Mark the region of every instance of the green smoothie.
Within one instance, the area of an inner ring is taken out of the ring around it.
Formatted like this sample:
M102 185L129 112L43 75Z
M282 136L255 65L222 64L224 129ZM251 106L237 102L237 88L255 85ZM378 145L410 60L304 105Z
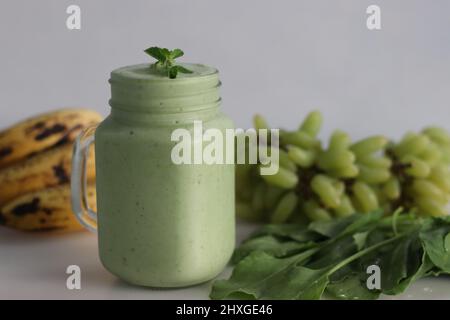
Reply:
M216 69L201 64L184 64L193 74L181 74L175 79L170 79L147 64L119 68L111 73L111 114L98 128L95 134L97 181L99 250L102 263L109 271L130 283L154 287L183 287L207 281L219 274L227 264L235 245L234 198L234 166L221 164L173 164L171 157L171 149L178 143L171 140L171 133L178 128L184 128L193 134L193 121L202 121L203 129L216 128L222 131L233 128L233 123L220 110L219 77ZM195 145L204 146L204 141L193 141Z

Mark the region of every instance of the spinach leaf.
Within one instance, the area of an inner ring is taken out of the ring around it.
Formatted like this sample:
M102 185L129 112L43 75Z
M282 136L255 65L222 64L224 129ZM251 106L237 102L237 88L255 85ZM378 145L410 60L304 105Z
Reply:
M214 299L234 298L236 294L243 293L256 299L296 299L300 292L312 299L320 297L327 283L315 283L320 274L304 268L299 264L311 257L316 251L316 249L311 249L300 254L288 258L280 259L274 257L262 251L255 251L240 262L235 268L229 280L220 280L215 282L210 297Z
M450 231L450 218L436 218L426 222L420 233L420 238L423 244L424 248L427 254L433 263L444 272L450 273L450 253L447 249L446 244L446 240Z
M379 221L382 216L382 212L377 211L372 213L367 214L353 215L345 218L332 220L328 221L321 221L313 222L309 225L308 229L318 233L329 238L333 238L335 237L353 233L378 221Z
M255 238L264 236L269 235L280 238L288 240L294 240L300 242L318 241L326 239L321 235L308 229L302 225L284 224L286 225L272 225L270 224L263 227L252 234L249 238Z
M321 246L319 251L315 254L311 262L306 265L309 267L315 269L323 268L334 265L338 263L344 259L349 257L355 254L358 250L353 237L348 235L347 237L341 238L329 243L327 243Z
M284 257L298 253L305 250L316 246L315 242L312 241L308 242L284 241L269 235L256 238L252 238L244 242L235 252L232 259L232 263L236 264L250 254L255 251L262 251L272 256L277 257Z
M380 291L376 290L370 290L367 288L366 281L365 277L361 277L361 273L353 272L338 281L330 283L327 287L327 293L333 297L333 298L351 300L371 300L376 299L380 296Z
M328 222L312 223L307 228L297 225L268 225L255 233L236 250L233 261L237 263L229 280L221 280L214 283L211 294L212 299L237 298L268 299L320 299L324 293L339 299L376 299L381 294L395 295L404 291L411 283L425 276L450 273L450 255L449 250L450 218L435 218L419 219L410 214L398 214L394 217L384 217L378 212L370 214L357 215ZM369 276L367 267L376 264L381 270L381 289L369 290L366 283Z
M423 256L423 251L418 236L418 232L408 234L394 242L375 251L361 259L361 273L365 271L369 265L376 265L380 268L381 274L381 289L382 293L390 295L398 294L404 291L412 280L418 277L418 273L421 269Z

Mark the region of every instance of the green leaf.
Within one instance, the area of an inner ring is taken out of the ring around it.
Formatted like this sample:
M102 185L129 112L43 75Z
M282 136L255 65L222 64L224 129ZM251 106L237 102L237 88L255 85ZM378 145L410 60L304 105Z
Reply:
M157 60L161 62L165 62L167 57L164 53L162 49L157 47L151 47L143 51Z
M367 232L361 232L353 234L352 236L356 245L357 249L357 250L361 250L365 247L366 243L367 235L368 237L369 232L365 231Z
M280 259L276 258L261 251L256 251L241 261L235 268L229 280L219 280L214 283L210 297L214 299L234 298L236 294L243 293L257 299L296 299L300 297L305 297L319 299L328 282L326 279L321 278L325 272L320 270L318 271L305 268L299 265L305 260L309 259L316 250L312 249L288 258Z
M244 242L235 252L232 259L232 263L236 264L250 254L255 251L262 251L269 255L279 258L286 257L314 247L316 244L313 242L307 242L301 243L294 241L283 241L276 238L272 236L264 236L256 238L252 238Z
M180 65L177 65L176 67L178 70L178 72L186 74L191 74L194 72Z
M399 234L398 233L397 222L399 215L403 212L403 208L399 208L393 213L392 218L392 228L395 235Z
M179 50L178 48L173 50L170 52L170 56L173 60L174 59L178 58L184 55L184 52L180 49Z
M421 263L419 267L417 268L416 272L411 274L406 278L401 281L397 287L392 288L391 292L385 294L389 294L393 295L401 293L405 291L411 284L420 279L426 276L434 275L435 276L439 275L439 272L434 272L434 265L425 253L423 253Z
M169 49L165 48L162 48L160 49L162 53L167 59L170 58L171 55L169 54L171 53Z
M152 65L153 68L159 70L162 74L166 74L171 79L175 79L179 73L183 73L187 74L192 73L194 72L184 67L179 65L175 65L175 59L184 55L184 52L180 49L175 49L171 51L166 48L153 47L143 50L158 61Z
M324 244L314 256L314 260L307 264L307 267L314 269L326 268L331 265L334 265L347 258L353 255L358 251L353 237L354 236L350 235L345 237L337 239L328 243Z
M362 272L370 265L379 265L381 272L381 289L384 294L397 294L403 292L406 286L401 284L406 280L411 277L416 273L420 266L423 252L418 241L417 235L414 235L402 238L374 252L369 256L364 259Z
M236 251L234 258L238 262L229 280L216 281L210 297L217 299L242 297L260 299L320 299L325 289L330 296L342 299L376 299L380 293L393 295L403 292L413 282L425 276L450 273L450 255L448 251L450 244L450 218L434 218L420 219L411 214L398 214L393 217L383 217L379 212L335 220L330 222L312 223L307 229L298 225L268 225L259 230ZM368 265L378 265L381 271L381 290L367 290L366 282L368 278L367 269Z
M340 219L336 219L328 221L319 221L311 223L308 229L312 231L316 232L324 236L331 238L344 235L353 233L357 230L361 230L364 226L368 226L378 221L382 217L382 212L377 211L372 213L359 215L355 214L345 218Z
M252 234L249 238L254 238L269 235L284 239L289 239L294 240L300 242L304 242L324 240L325 238L321 235L313 231L309 230L303 226L291 224L280 224L278 225L274 224L270 224L264 226Z
M173 66L169 68L168 74L170 79L174 79L176 78L178 73L178 69L177 66Z
M331 283L327 286L327 293L333 297L338 299L355 300L371 300L379 298L380 292L377 290L369 290L365 280L361 278L361 274L354 272L345 277L339 281Z
M450 273L450 255L448 251L447 241L448 235L450 232L450 220L446 219L436 218L431 221L427 223L420 233L420 238L423 244L425 250L427 254L431 260L438 268L442 269L445 273Z
M444 242L444 246L447 253L448 251L450 254L450 233L448 233L445 238Z

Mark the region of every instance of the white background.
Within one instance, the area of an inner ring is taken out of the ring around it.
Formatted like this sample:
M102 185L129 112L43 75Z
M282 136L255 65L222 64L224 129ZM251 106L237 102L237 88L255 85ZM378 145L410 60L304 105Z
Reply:
M218 0L135 0L131 1L105 0L43 0L39 1L1 0L0 10L0 127L5 127L22 118L54 108L78 106L94 108L106 115L108 111L109 88L107 83L109 72L119 66L150 61L142 50L151 45L182 48L186 53L185 61L206 63L220 68L223 85L224 111L231 116L239 127L249 127L252 114L257 112L265 115L275 127L295 127L309 110L316 108L323 112L326 120L323 138L336 128L347 130L356 138L381 132L396 139L407 130L417 130L428 124L438 124L450 129L450 40L450 2L445 0L421 1L312 0L308 1ZM77 295L90 298L127 297L156 298L207 298L207 285L186 290L159 292L129 287L108 275L101 267L96 256L95 237L82 234L63 237L27 236L0 229L0 298L51 297L72 298L74 293L65 291L64 268L69 263L84 265L86 274L85 289ZM450 297L443 286L450 287L449 278L444 280L420 285L414 292L414 297ZM82 28L79 32L66 30L66 7L71 4L80 5L82 12ZM382 9L382 31L369 31L366 27L366 7L377 3Z

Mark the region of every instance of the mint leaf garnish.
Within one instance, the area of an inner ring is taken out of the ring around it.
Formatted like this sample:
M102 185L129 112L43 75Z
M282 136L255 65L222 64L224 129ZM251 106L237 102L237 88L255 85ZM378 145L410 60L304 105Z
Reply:
M164 48L155 47L151 47L143 51L158 61L151 65L156 68L166 75L171 79L175 79L177 77L178 73L182 73L187 74L193 73L194 72L180 65L175 65L175 59L183 56L184 52L180 49L168 50L170 49Z

